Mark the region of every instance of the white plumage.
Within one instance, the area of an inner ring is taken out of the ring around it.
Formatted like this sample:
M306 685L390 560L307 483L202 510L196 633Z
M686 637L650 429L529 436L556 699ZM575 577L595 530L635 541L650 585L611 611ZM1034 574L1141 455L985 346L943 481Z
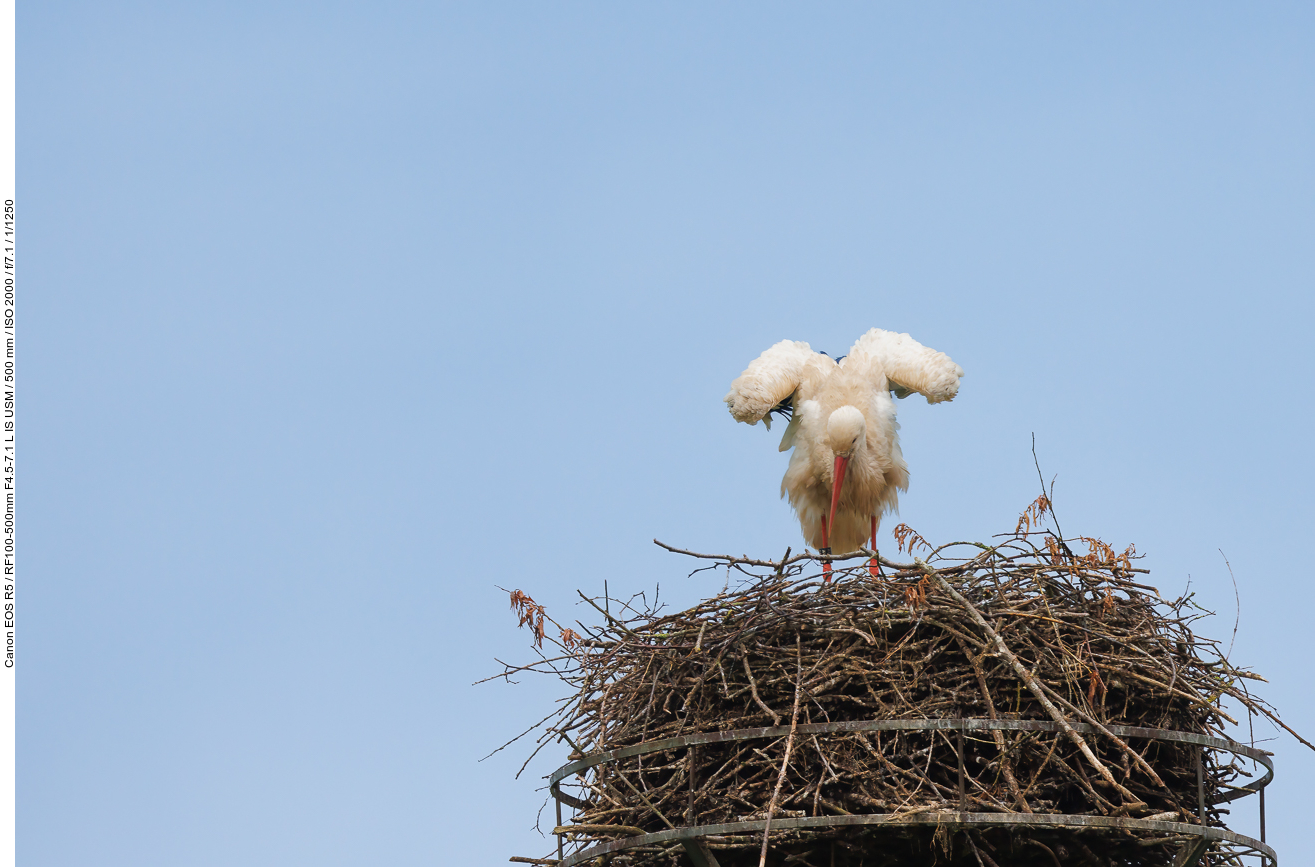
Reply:
M882 515L897 508L897 493L908 489L908 470L899 446L893 393L900 398L917 391L933 404L954 398L964 370L944 354L923 346L908 336L874 328L861 337L839 362L812 350L806 342L783 341L766 350L734 381L725 400L734 419L753 425L762 420L770 427L769 413L785 401L793 413L781 441L780 450L794 449L780 489L797 514L807 544L839 554L857 550L874 532Z

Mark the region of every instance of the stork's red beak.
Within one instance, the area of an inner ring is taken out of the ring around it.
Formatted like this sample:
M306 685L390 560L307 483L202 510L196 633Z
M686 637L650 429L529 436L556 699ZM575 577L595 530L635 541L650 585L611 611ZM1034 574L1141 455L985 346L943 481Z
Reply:
M835 456L834 471L833 491L828 525L833 536L835 532L835 520L849 458L838 454Z

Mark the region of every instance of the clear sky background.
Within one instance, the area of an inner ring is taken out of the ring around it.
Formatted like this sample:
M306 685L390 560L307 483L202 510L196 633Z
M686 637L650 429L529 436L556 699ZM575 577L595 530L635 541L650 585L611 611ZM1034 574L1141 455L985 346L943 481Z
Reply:
M45 3L19 4L20 523L19 856L24 865L495 864L552 847L533 827L558 750L514 780L524 749L476 761L546 712L558 691L550 681L470 685L530 652L497 585L526 590L559 619L585 618L574 591L653 589L679 605L721 587L650 542L770 557L802 542L779 488L778 435L733 423L721 401L731 379L768 345L789 337L838 355L871 326L901 331L951 355L968 373L953 404L900 403L911 480L901 517L934 542L1007 532L1037 492L1031 433L1066 531L1137 546L1165 596L1191 588L1219 615L1200 629L1228 638L1236 607L1220 548L1233 564L1242 605L1233 658L1270 678L1262 692L1296 729L1315 736L1311 664L1312 316L1315 312L1315 11L1301 3L586 4L582 3ZM1288 865L1307 859L1313 753L1279 735L1268 834ZM1255 805L1243 801L1233 827L1255 833Z

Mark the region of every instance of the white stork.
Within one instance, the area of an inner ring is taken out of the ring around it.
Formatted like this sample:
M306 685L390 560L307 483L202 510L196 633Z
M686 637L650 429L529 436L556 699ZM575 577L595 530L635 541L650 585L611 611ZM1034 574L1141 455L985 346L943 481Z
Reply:
M762 420L769 429L772 411L790 418L778 450L794 449L780 489L797 513L806 542L821 552L842 554L857 551L870 536L874 550L878 522L886 512L896 510L898 492L907 490L908 470L898 443L896 412L892 395L902 398L916 391L932 404L952 400L965 371L944 354L923 346L907 335L874 328L861 337L846 355L835 361L802 342L784 340L765 351L734 381L725 400L734 419L753 425Z

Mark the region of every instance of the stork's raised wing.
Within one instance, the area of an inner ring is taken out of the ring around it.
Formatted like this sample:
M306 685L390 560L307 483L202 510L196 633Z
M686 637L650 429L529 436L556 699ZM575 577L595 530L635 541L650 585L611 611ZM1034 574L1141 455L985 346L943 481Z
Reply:
M847 368L857 368L865 379L876 380L883 377L899 398L913 392L921 394L931 403L953 400L965 371L945 354L919 344L908 335L873 328L855 343L844 363Z
M829 358L813 351L807 343L787 340L776 344L761 354L731 385L731 389L724 399L732 415L737 421L754 424L765 417L771 410L794 393L813 367L820 364L835 365Z

